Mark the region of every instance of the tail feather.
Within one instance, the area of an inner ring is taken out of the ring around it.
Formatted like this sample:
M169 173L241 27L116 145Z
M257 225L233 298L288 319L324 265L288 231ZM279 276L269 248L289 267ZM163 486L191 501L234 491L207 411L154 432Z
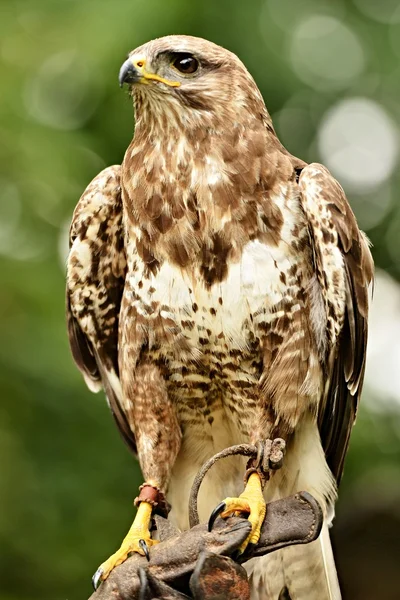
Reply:
M341 594L337 574L332 548L328 528L326 524L322 530L319 538L317 541L320 545L323 567L326 583L326 588L328 592L327 598L330 600L341 600Z
M325 524L318 540L307 545L290 547L280 550L262 558L254 559L245 565L248 571L251 584L251 600L342 600L327 525Z

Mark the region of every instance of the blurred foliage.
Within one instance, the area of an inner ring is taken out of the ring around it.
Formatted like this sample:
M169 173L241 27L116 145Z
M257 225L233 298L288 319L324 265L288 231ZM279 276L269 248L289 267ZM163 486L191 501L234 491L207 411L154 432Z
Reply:
M133 515L131 503L141 476L138 467L122 443L101 394L97 397L88 392L70 357L64 321L64 272L67 227L76 201L92 177L104 166L120 162L134 130L131 100L117 87L118 70L128 51L154 37L172 33L185 33L208 38L238 53L258 82L281 138L290 151L307 160L324 160L341 180L349 194L361 225L369 231L377 264L400 279L400 218L397 127L400 110L400 8L395 0L335 0L305 0L300 7L292 0L218 0L34 0L2 0L0 24L0 74L2 85L0 100L0 266L1 270L0 315L1 340L0 351L1 410L0 429L1 473L0 496L0 600L75 600L89 595L90 574L119 543ZM391 521L391 530L400 533L399 512L392 500L400 497L400 414L363 411L355 430L341 493L336 543L346 556L346 529L341 523L355 522L359 510L370 511L380 508ZM359 596L356 581L350 598L383 598L371 586ZM352 569L339 559L345 589L352 589ZM397 597L390 569L385 575L386 600ZM348 144L355 162L335 152ZM386 550L372 535L378 556Z

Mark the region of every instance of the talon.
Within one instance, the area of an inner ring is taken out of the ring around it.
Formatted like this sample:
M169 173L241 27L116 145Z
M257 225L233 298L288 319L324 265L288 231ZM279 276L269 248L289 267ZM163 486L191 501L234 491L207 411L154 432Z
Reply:
M151 538L149 530L153 508L151 504L143 500L138 508L138 511L133 524L118 550L112 555L100 566L93 579L93 585L97 585L100 579L105 580L114 568L124 562L132 552L136 552L147 557L148 562L150 560L149 547L159 542Z
M92 584L94 591L96 591L103 574L103 571L100 566L96 571L92 578Z
M208 526L208 531L211 532L216 519L221 513L223 513L226 508L226 504L225 502L221 502L212 512L209 519Z
M150 561L150 556L148 547L145 540L144 539L140 539L138 543L140 547L143 551L146 558L149 563Z
M217 516L219 515L224 518L237 513L248 513L248 520L251 525L251 532L239 548L239 556L244 552L248 544L257 544L260 537L261 528L266 514L266 504L263 495L261 479L256 471L249 476L244 492L238 497L227 498L215 508L210 517L208 527L210 532Z

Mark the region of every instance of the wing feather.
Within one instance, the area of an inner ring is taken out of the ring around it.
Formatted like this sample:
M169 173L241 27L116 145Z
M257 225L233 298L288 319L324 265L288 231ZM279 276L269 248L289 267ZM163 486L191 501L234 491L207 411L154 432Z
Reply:
M118 357L118 330L121 299L125 283L126 269L122 216L122 204L120 182L120 166L112 166L102 171L89 185L81 197L75 210L70 230L70 251L67 264L67 291L66 306L70 346L75 361L82 373L89 388L93 391L103 388L113 415L124 438L133 451L136 451L135 439L127 420L122 405L122 394L119 380Z
M325 303L327 318L328 353L324 360L328 378L325 397L319 408L319 425L321 438L328 464L339 483L351 431L356 415L363 383L366 355L368 304L368 287L373 278L373 262L366 237L360 230L342 188L325 167L318 164L311 164L303 169L299 178L302 205L310 224L310 236L313 244L315 269Z

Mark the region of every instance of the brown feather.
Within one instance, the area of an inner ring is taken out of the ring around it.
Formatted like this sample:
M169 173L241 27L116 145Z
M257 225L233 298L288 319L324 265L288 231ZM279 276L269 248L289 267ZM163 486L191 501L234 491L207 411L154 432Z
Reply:
M332 353L328 363L331 370L330 381L326 397L319 410L319 422L321 437L328 464L339 483L342 474L344 461L348 446L351 430L354 423L361 393L365 367L367 338L368 288L373 278L373 262L366 239L358 227L353 213L346 199L343 189L324 166L313 164L302 170L299 182L304 206L307 213L307 199L314 193L318 199L318 204L327 210L328 220L318 219L318 213L309 216L313 235L315 269L320 273L325 272L327 278L321 280L324 293L328 296L327 280L336 276L334 272L327 272L323 257L326 250L315 234L318 227L329 239L333 231L337 233L336 244L342 255L344 274L344 311L341 328L333 339L334 344ZM340 317L340 309L333 301L331 307L333 312L332 316Z

